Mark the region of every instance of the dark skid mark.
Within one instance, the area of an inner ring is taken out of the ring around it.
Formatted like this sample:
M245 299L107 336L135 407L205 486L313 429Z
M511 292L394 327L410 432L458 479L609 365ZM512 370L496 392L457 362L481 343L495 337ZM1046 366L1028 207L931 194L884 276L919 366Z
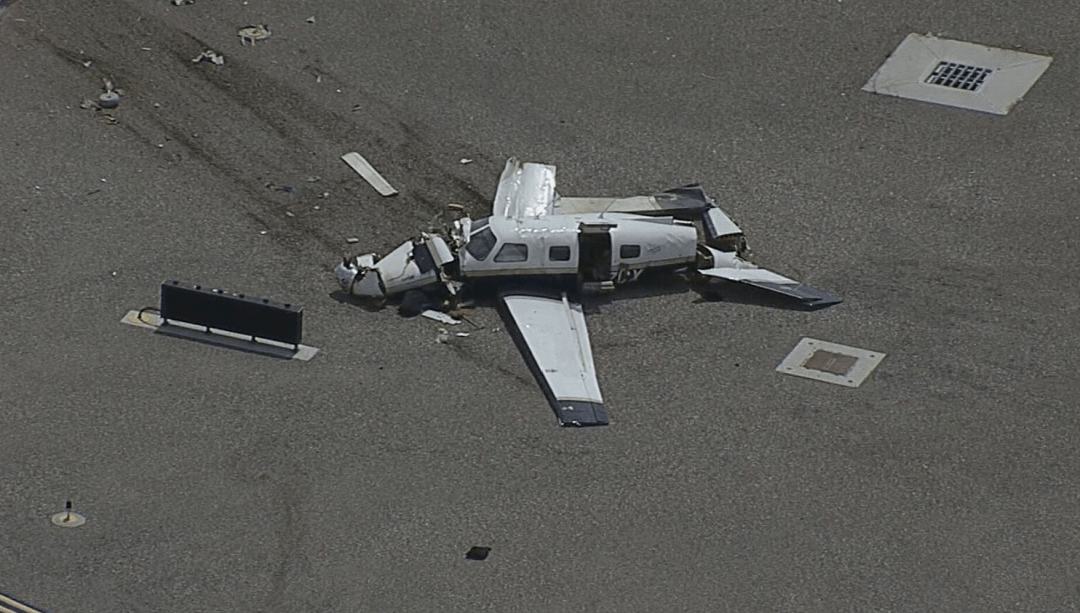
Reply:
M104 0L86 14L69 13L69 21L101 19L96 15L110 14L108 40L86 30L71 30L61 23L35 34L35 38L84 74L83 60L93 59L92 75L111 78L126 94L118 113L119 124L153 148L165 136L202 163L204 172L218 175L248 198L224 197L216 206L234 207L271 232L270 238L297 252L318 246L314 257L335 259L340 255L342 226L360 228L372 236L409 231L397 225L414 217L426 219L452 201L469 205L486 200L465 180L455 175L460 147L453 143L433 145L391 107L354 85L349 93L352 102L364 106L363 116L327 108L301 90L261 72L250 58L232 53L223 68L189 61L209 46L193 35L174 28L156 17L114 0ZM378 158L380 172L403 180L405 201L387 212L339 159L343 153L360 148ZM316 188L330 190L335 207L325 206L320 216L285 218L285 202L263 188L266 181L292 181L301 175L323 175L325 182L306 193L297 192L295 205L310 208L315 204L331 204L315 200ZM296 75L303 88L314 88L302 73ZM138 50L147 44L156 50L151 55Z

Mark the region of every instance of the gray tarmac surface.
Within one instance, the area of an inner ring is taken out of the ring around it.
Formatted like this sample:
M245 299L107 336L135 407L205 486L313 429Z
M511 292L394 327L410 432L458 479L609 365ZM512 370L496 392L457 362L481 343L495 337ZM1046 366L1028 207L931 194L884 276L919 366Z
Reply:
M19 1L0 8L0 437L0 590L49 611L958 611L1075 611L1080 609L1080 419L1077 415L1080 119L1075 96L1080 73L1076 2L787 0L772 2L482 2L302 0L199 1L178 8L166 0ZM699 181L745 229L760 263L846 297L841 306L813 314L699 301L690 293L612 303L588 320L612 427L585 431L560 428L494 310L473 313L482 330L449 346L435 344L436 324L336 301L330 268L344 251L385 250L421 228L449 201L482 215L506 157L556 163L565 195L630 195ZM859 88L910 31L1054 55L1054 64L1010 115L1002 118L867 94ZM287 362L154 335L118 323L126 310L156 304L158 283L168 277L304 304L306 342L322 350L310 363ZM862 388L848 389L776 374L775 367L804 335L888 353ZM383 200L337 158L352 149L363 153L402 194ZM126 92L113 123L78 103L99 94L105 76ZM67 499L90 521L69 531L48 522ZM271 39L241 47L236 29L259 22L271 27ZM224 67L189 61L207 47L226 55ZM484 563L463 559L473 544L494 548Z

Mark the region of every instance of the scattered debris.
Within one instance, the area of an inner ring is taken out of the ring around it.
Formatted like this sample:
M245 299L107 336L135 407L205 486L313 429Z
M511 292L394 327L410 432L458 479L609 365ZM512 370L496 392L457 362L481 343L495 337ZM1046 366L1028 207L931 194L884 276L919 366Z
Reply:
M328 198L330 196L330 192L322 192L318 197L322 199Z
M171 0L174 6L178 6L194 4L195 0Z
M460 164L465 165L473 162L473 159L469 158L461 158L460 160Z
M461 321L445 313L435 310L430 309L422 311L420 316L449 325L456 325L461 323Z
M210 49L206 49L202 53L191 60L194 63L199 63L203 61L208 61L218 66L223 66L225 63L225 57Z
M436 338L436 342L442 344L448 344L450 337L448 331L444 328L439 327L439 333Z
M268 39L272 34L267 25L249 25L239 30L238 34L241 39L242 46L247 45L249 42L253 47L255 42Z
M354 237L350 237L346 239L346 242L350 244L354 244L359 242L359 238Z
M316 21L314 16L311 16L304 21L309 24L314 24L315 22Z
M260 233L260 235L267 235L268 233L268 231L266 230L262 230L258 233Z
M291 194L295 192L295 188L291 186L287 185L280 185L273 182L269 182L265 184L265 187L274 191L278 191L287 193Z
M93 64L93 60L87 60L82 62L82 65L87 68L91 68Z
M306 178L307 183L308 182L318 182L321 178L317 175L313 175Z
M295 214L290 211L286 211L285 214L286 216L291 218L295 217Z
M392 196L398 193L359 153L351 152L342 156L342 159L359 174L374 188L383 196Z
M491 551L491 547L472 546L465 555L466 558L470 560L482 561L486 559Z
M468 337L469 335L469 333L463 332L462 332L455 333L455 336L460 337Z
M363 109L362 105L358 104L355 104L351 109L352 112L357 112Z

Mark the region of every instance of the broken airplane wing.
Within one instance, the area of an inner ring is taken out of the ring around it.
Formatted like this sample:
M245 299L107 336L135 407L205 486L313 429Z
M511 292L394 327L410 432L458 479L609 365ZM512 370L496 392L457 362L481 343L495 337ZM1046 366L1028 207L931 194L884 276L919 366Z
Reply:
M568 299L565 292L560 298L549 295L525 293L501 293L500 297L516 327L515 338L530 367L544 391L561 425L578 426L608 425L608 419L597 380L588 334L581 305Z

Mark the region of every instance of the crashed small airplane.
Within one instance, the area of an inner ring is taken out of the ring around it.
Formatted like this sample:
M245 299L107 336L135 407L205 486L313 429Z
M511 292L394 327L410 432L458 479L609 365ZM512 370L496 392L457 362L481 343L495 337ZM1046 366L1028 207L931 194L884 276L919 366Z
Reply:
M499 181L491 215L475 221L464 215L442 232L424 232L380 258L371 253L343 259L334 271L341 288L351 295L371 299L399 298L415 313L433 301L445 306L457 304L481 287L493 289L513 325L512 332L562 426L588 426L609 424L596 376L581 300L591 294L604 294L662 273L680 275L705 296L718 294L721 289L749 286L795 308L812 310L840 303L842 298L812 288L750 263L743 231L695 184L648 196L621 198L563 198L555 192L555 166L509 159Z

